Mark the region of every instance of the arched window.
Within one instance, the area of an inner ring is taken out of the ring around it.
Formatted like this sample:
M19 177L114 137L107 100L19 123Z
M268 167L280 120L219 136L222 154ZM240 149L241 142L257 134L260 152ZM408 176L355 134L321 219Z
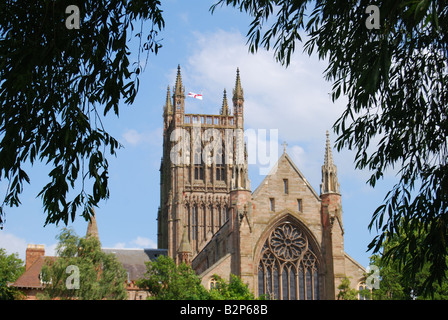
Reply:
M191 235L190 239L196 242L198 238L198 207L199 206L195 205L192 207L191 226Z
M222 152L216 154L216 180L219 181L224 181L225 179L225 164L224 153Z
M219 288L219 284L218 280L214 277L213 276L210 280L209 285L209 289L217 289Z
M358 284L358 299L361 300L371 300L372 290L368 288L365 282L364 281Z
M199 146L194 148L194 179L197 180L203 180L204 178L204 165L200 144Z
M258 291L259 295L265 295L270 299L297 300L295 299L308 300L319 300L319 265L317 257L310 244L307 236L295 225L288 222L284 222L275 228L268 237L262 249L262 253L258 268Z

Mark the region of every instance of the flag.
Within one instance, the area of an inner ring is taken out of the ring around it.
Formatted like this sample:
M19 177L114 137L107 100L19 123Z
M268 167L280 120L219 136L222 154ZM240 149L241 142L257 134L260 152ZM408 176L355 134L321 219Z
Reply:
M197 99L202 100L202 94L198 94L191 92L189 92L188 95L188 97L196 98Z

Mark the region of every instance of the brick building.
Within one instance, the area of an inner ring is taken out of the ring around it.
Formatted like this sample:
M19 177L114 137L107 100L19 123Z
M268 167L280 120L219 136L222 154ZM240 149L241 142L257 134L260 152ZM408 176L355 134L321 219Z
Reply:
M145 300L148 296L148 292L140 288L136 285L136 281L142 277L146 271L146 262L156 259L160 255L166 255L166 250L156 249L128 249L102 248L102 251L108 254L114 254L119 262L122 264L127 273L127 279L125 284L127 292L128 300ZM26 251L25 271L14 283L8 284L17 288L24 293L25 300L35 300L39 298L38 294L43 292L46 284L42 280L42 269L47 259L53 260L58 258L54 256L46 256L44 245L28 244ZM99 239L98 229L95 214L88 223L86 235L95 237Z
M172 96L169 86L163 113L163 155L161 165L161 196L158 214L158 248L167 250L168 255L178 262L189 262L200 276L205 287L209 287L215 273L228 280L232 273L242 278L256 295L266 294L275 299L335 299L341 279L348 275L354 288L362 281L365 269L344 251L344 233L340 189L337 177L337 168L333 162L328 133L326 142L320 194L315 191L288 155L285 147L277 163L257 188L252 192L248 174L247 154L244 139L244 94L238 69L232 98L233 110L231 114L225 89L221 109L218 115L191 114L185 113L185 91L179 66Z
M37 300L37 294L42 293L45 285L42 281L41 276L41 270L45 262L45 259L56 259L52 256L45 256L45 250L44 245L28 244L26 251L25 272L13 283L8 285L14 286L24 293L25 300Z

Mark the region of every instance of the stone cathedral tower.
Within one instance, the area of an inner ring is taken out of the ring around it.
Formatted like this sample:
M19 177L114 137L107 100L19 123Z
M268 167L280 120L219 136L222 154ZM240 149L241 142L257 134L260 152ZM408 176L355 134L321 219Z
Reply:
M158 249L167 249L167 254L178 263L183 262L189 263L201 278L204 286L208 289L215 273L227 280L233 274L239 276L256 295L267 295L274 299L336 299L337 287L345 276L351 277L352 285L356 289L363 280L365 269L344 251L344 231L342 217L341 193L331 149L328 131L326 142L320 196L313 188L288 155L286 148L271 171L252 193L248 173L247 154L244 139L244 94L238 69L232 97L233 109L231 114L225 89L219 115L185 114L185 89L182 82L181 71L178 66L175 86L167 89L166 102L163 111L163 154L160 171L161 177L160 205L158 215Z
M191 261L205 244L229 218L230 193L234 190L250 192L250 183L248 178L247 161L243 136L244 112L244 96L238 69L233 94L233 115L230 115L226 91L224 89L222 106L219 115L185 114L185 89L182 82L181 70L179 65L172 96L169 86L163 115L164 122L163 133L163 156L161 166L161 196L158 217L158 247L168 249L168 255L177 261Z

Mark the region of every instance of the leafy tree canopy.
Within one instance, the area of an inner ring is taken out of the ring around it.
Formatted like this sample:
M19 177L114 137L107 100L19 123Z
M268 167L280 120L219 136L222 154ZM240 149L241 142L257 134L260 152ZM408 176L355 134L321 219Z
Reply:
M159 300L204 300L208 299L208 291L201 285L201 281L192 268L184 263L177 266L174 260L167 256L161 255L156 260L147 262L147 270L143 279L136 282L138 286L147 290L150 294L150 299Z
M426 284L429 290L433 282L442 280L447 270L448 242L448 72L447 68L448 48L448 1L410 0L391 1L379 0L374 3L378 9L378 28L367 27L373 20L368 8L373 3L369 0L339 0L335 1L283 0L258 1L244 0L221 0L211 7L212 12L220 5L232 6L253 16L247 36L250 51L255 52L260 47L274 50L276 59L286 66L292 61L297 42L306 36L305 51L309 54L317 53L321 59L329 60L324 78L333 83L332 97L334 101L344 94L348 100L346 109L333 126L339 136L336 142L337 149L349 148L356 151L355 162L356 168L372 170L372 174L368 182L373 187L388 169L398 168L398 181L386 196L383 203L373 214L369 228L377 228L379 233L368 246L376 254L386 238L398 232L398 226L401 225L402 245L387 248L385 255L410 264L403 276L410 280L430 261L430 274Z
M6 250L0 247L0 300L11 300L20 299L22 296L16 288L8 286L8 283L12 283L16 281L19 277L25 270L24 264L22 260L18 258L18 256L16 253L7 255Z
M47 218L44 224L73 221L78 208L83 208L82 214L86 219L92 215L91 208L109 196L107 154L115 155L120 145L105 129L100 119L112 110L118 116L120 100L129 105L134 101L138 88L138 76L141 71L140 59L152 52L156 54L161 46L157 34L165 26L159 0L128 0L6 0L0 2L0 96L0 181L8 181L6 195L0 203L0 228L4 223L6 207L18 206L25 183L31 183L24 164L40 161L54 167L49 174L50 181L40 192ZM75 5L80 9L80 27L71 29L66 28L66 20L71 17L66 12L67 7ZM130 64L129 58L131 54L128 45L131 39L137 39L139 61Z
M380 280L378 289L373 290L372 295L374 300L412 300L416 299L421 300L427 299L442 300L448 299L448 271L440 282L427 282L430 278L431 262L426 261L422 268L415 271L415 277L411 279L402 275L406 274L405 270L413 267L412 258L408 248L403 248L402 251L409 251L403 259L391 259L390 257L379 254L375 254L371 258L370 264L375 265L379 268L379 272ZM398 246L402 246L402 244L407 242L402 240L406 235L404 234L396 234L386 240L383 244L383 250L390 253L390 248Z
M214 274L214 286L209 290L205 289L201 282L200 278L189 265L182 263L177 266L173 259L167 256L159 256L156 260L147 262L147 270L143 278L137 281L137 285L150 293L149 299L160 300L255 300L254 294L250 292L247 284L243 283L240 278L232 274L229 282Z
M337 299L340 300L358 300L358 296L359 292L355 289L350 288L351 283L350 279L348 277L344 277L341 282L341 283L338 287L339 293L338 291Z
M97 238L90 236L80 238L71 229L64 229L58 236L57 255L56 259L47 259L45 264L42 269L42 281L46 283L43 295L39 298L46 299L66 299L89 300L120 300L127 299L127 295L125 284L127 277L127 272L113 254L108 254L102 251L100 243Z
M247 284L244 284L240 278L233 274L231 274L229 282L226 281L217 275L214 275L215 281L214 287L209 290L211 300L254 300L255 298L254 294L250 291ZM260 297L260 299L264 299L264 297Z

